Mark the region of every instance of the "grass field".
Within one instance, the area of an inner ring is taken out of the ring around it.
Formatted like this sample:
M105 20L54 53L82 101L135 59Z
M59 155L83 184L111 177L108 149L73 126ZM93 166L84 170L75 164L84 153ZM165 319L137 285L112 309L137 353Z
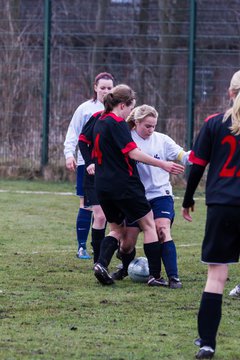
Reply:
M183 289L177 290L158 288L150 288L143 284L134 283L128 278L112 287L101 287L93 276L91 260L80 260L76 259L75 219L79 200L73 194L75 185L66 183L49 183L0 180L0 320L0 359L7 360L24 359L65 360L71 359L92 360L184 360L193 359L197 349L192 343L197 335L196 318L200 299L206 276L206 267L200 263L200 252L205 220L205 212L204 199L199 191L193 223L187 223L180 216L181 199L176 199L176 217L172 232L177 247L180 277L183 283ZM240 360L239 345L239 319L240 301L229 299L228 292L239 280L239 266L231 266L223 304L223 316L219 331L216 359ZM137 250L137 256L143 256L142 241L140 237ZM111 270L120 262L114 257L111 266ZM176 194L181 196L182 191L178 190Z

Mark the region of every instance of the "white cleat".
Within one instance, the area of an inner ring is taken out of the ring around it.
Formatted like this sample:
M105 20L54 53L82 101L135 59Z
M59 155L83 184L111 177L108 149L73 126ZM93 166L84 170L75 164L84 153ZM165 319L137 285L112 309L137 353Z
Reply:
M239 298L240 300L240 284L238 284L235 288L230 291L229 296L233 297L234 298Z

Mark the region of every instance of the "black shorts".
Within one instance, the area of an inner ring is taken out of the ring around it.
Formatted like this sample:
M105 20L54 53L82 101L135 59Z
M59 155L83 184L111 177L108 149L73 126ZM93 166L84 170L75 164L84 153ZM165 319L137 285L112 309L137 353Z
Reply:
M90 207L95 205L99 205L99 202L95 188L84 188L84 207Z
M223 264L236 263L239 261L240 249L240 207L235 206L221 205L209 205L207 211L207 218L206 222L205 235L202 246L202 261L209 264Z
M155 219L164 218L168 218L171 222L171 226L173 222L175 214L174 209L174 202L172 196L161 196L148 201L150 202L149 203L153 212L154 221ZM126 221L126 226L129 227L136 227L140 228L140 227L137 222L130 224Z
M112 200L108 199L100 200L100 204L102 208L108 222L111 223L115 223L119 225L126 219L130 224L140 219L146 215L151 209L150 204L144 196L140 196L137 198L132 198L116 200Z

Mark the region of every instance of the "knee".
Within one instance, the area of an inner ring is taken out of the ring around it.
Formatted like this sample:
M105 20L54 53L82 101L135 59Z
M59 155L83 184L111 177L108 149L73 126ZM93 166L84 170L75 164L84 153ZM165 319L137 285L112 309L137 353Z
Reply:
M112 230L111 232L110 230L109 236L111 236L118 240L119 242L122 237L122 232L120 231Z
M162 243L166 240L165 228L163 227L161 227L157 229L158 238L161 244Z
M222 265L223 266L213 266L209 269L208 278L212 281L217 282L224 285L227 280L228 274L228 270L226 266Z
M104 228L106 224L106 219L104 214L102 213L96 213L98 214L94 214L94 218L93 225L97 226L99 228Z
M135 245L129 242L128 243L121 241L120 244L120 251L125 254L128 254L132 252L135 246Z
M104 214L100 214L98 217L98 222L100 226L105 227L106 222L106 218L105 218Z

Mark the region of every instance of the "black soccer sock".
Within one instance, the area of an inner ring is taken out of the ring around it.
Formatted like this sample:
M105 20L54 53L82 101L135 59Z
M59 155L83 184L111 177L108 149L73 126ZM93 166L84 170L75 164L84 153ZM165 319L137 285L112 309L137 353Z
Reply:
M121 257L123 266L123 270L127 275L128 271L128 267L131 262L135 257L136 253L136 249L134 248L131 253L127 254L126 254L122 252L120 252Z
M152 243L144 244L144 251L146 256L148 260L149 270L149 274L155 278L157 279L160 277L161 269L161 246L160 242L154 242Z
M96 263L99 257L100 251L101 243L105 236L105 228L103 229L96 229L92 228L91 234L92 236L92 240L91 244L93 248L94 256L94 260L93 258L94 263Z
M216 343L216 338L217 332L221 318L222 298L222 294L211 293L207 292L203 292L199 310L198 315L198 329L199 335L201 339L201 346L211 346L215 351Z
M118 248L118 240L115 238L111 236L107 236L102 240L100 250L100 254L98 259L97 262L101 264L105 267L107 268L111 260L114 253Z

